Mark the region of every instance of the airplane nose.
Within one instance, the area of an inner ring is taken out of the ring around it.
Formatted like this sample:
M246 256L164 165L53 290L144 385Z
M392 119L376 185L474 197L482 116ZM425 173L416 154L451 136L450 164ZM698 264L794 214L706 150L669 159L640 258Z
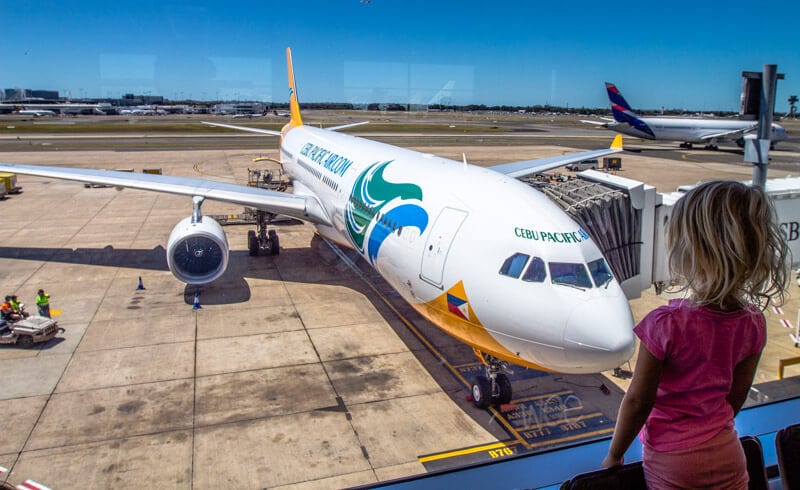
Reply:
M586 302L579 305L574 309L568 320L564 335L565 342L570 343L579 348L575 356L582 361L585 369L590 367L597 372L615 368L631 358L633 354L635 345L635 337L633 331L633 319L628 305L624 298L615 301L611 298L604 298Z

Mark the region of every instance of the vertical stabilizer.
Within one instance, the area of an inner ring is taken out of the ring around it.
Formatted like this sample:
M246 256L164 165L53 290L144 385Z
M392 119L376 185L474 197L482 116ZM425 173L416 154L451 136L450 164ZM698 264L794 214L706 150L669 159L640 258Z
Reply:
M633 112L632 108L627 102L620 92L618 88L612 83L606 82L605 84L608 96L612 106L612 110L628 111Z
M291 48L287 47L286 52L287 57L288 79L290 95L289 103L290 105L290 126L302 126L303 124L300 113L296 87L292 63Z
M610 101L613 117L618 123L626 123L649 136L646 137L655 137L651 128L635 113L622 95L619 90L614 84L607 82L605 84L608 96Z

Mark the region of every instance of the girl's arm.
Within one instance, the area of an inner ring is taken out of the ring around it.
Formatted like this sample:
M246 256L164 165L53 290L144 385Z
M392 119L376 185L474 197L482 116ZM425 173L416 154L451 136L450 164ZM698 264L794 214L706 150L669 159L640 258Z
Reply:
M613 436L607 455L601 465L606 468L623 464L623 455L643 426L655 402L663 362L648 351L644 344L640 343L639 352L636 363L635 371L630 385L621 404Z
M735 417L737 415L746 399L754 378L761 353L760 352L746 358L738 363L734 368L731 389L726 398L726 399L733 409Z

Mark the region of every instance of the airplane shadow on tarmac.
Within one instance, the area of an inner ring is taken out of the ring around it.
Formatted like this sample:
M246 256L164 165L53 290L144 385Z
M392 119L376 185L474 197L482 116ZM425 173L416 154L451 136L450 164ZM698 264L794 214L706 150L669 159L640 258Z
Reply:
M344 266L319 237L315 236L308 248L282 248L280 255L251 257L247 250L231 250L227 269L223 275L211 283L200 286L186 284L184 291L184 302L190 305L194 304L195 294L199 293L202 304L213 305L230 305L248 302L251 298L251 290L246 278L267 280L272 279L281 279L287 272L279 272L277 263L285 264L290 269L296 264L317 269L316 278L323 274L322 282L330 282L329 274L324 274L324 269L332 267L340 271ZM168 271L165 247L160 245L151 249L115 248L110 245L102 248L49 248L27 247L0 247L0 259L16 259L92 266L128 268L137 270ZM304 278L302 274L291 274L293 282L318 282L314 277ZM330 274L337 274L332 270Z

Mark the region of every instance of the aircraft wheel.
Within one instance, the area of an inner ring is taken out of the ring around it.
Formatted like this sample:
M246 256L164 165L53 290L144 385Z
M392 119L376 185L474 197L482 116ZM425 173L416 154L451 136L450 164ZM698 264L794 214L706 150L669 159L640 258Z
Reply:
M33 337L26 335L22 335L18 338L17 343L17 345L24 348L28 348L34 345Z
M280 251L279 238L277 234L274 230L270 230L269 234L270 240L270 253L273 255L279 255Z
M480 375L475 378L472 387L472 392L473 402L476 407L482 409L488 408L491 402L491 384L489 380L486 376Z
M248 230L248 248L250 256L254 256L258 255L259 246L258 245L258 240L256 234L254 230Z
M497 397L493 400L496 404L500 405L510 403L512 396L512 386L508 376L502 373L498 373L496 377L496 381L498 388L499 393Z

